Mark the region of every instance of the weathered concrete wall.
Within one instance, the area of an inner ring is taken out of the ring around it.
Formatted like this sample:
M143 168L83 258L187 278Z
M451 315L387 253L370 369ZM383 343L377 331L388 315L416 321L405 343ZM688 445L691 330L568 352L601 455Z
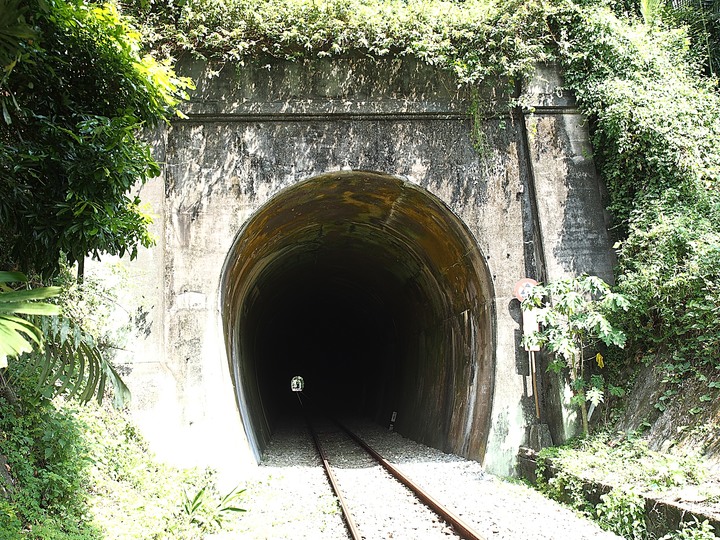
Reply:
M491 104L479 124L481 144L473 144L470 111L475 90L460 90L451 76L408 59L384 60L346 59L299 64L275 61L238 68L226 65L219 73L201 63L185 67L199 85L186 109L187 120L175 122L158 140L159 157L164 163L164 176L142 187L141 197L153 207L158 244L128 266L140 287L149 325L147 334L139 335L123 361L127 380L134 392L133 413L156 450L163 456L179 463L208 463L227 471L240 470L253 460L238 414L223 333L220 299L222 270L239 232L247 221L279 192L306 179L340 170L367 170L397 177L438 198L466 227L476 243L492 282L491 317L494 381L485 451L475 455L493 472L511 474L518 447L524 442L526 426L534 421L534 408L525 352L520 349L520 305L512 296L514 283L526 276L544 280L585 271L610 278L612 261L604 226L600 189L594 174L585 129L571 102L556 97L557 78L552 70L540 70L538 79L527 87L525 100L536 108L531 115L501 112L507 96L493 88L478 89L483 103ZM476 380L473 392L488 381Z
M539 66L535 75L524 90L524 97L531 106L524 112L536 221L536 240L541 247L543 266L539 271L540 280L546 282L582 274L596 275L608 282L613 283L614 255L608 235L609 216L605 212L605 189L598 180L592 156L592 149L584 117L576 111L574 97L564 90L558 69L547 66ZM544 398L543 423L548 424L554 442L559 443L576 434L578 427L577 408L568 406L571 391L564 376L544 372L545 364L541 358L540 364Z

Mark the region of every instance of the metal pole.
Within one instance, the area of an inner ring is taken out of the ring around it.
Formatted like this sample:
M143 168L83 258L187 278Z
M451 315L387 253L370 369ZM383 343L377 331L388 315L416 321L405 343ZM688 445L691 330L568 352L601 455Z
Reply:
M539 396L538 397L537 384L536 369L535 352L533 351L529 351L530 362L530 366L532 381L533 392L535 404L536 419L540 420Z

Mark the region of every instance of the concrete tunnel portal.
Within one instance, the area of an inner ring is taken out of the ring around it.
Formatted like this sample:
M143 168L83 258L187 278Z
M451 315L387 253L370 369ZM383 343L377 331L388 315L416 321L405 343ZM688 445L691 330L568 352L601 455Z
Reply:
M221 312L231 375L244 429L254 456L259 460L279 419L298 403L289 386L292 376L303 375L307 397L325 403L335 412L340 410L370 418L386 426L395 412L394 428L406 437L440 449L483 461L490 423L495 359L492 282L484 259L469 228L437 197L402 178L366 171L340 171L311 178L284 189L269 200L244 224L234 241L223 268L221 288Z

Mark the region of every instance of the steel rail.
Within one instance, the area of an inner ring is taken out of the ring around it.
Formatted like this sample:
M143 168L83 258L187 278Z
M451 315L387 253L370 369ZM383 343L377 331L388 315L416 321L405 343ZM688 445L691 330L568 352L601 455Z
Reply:
M353 539L354 540L364 540L345 501L323 448L315 431L312 426L311 422L306 418L306 422L323 465L325 471L334 492L340 504L343 516Z
M418 485L405 475L368 444L336 419L332 420L351 438L394 477L414 493L422 502L453 527L454 531L465 540L486 540L482 536L458 516L444 506ZM331 485L339 501L345 521L354 540L363 540L363 537L357 527L350 511L343 497L323 448L308 416L304 409L302 401L298 395L299 401L305 415L305 420Z
M388 461L380 454L363 440L337 420L334 420L338 426L342 429L392 475L412 491L429 507L450 524L452 525L456 533L466 540L484 540L486 539L474 530L458 516L448 509Z
M307 428L310 433L328 479L340 505L343 517L353 540L364 540L346 503L326 455L315 430L306 411L301 397L302 391L297 394L299 404L304 416Z

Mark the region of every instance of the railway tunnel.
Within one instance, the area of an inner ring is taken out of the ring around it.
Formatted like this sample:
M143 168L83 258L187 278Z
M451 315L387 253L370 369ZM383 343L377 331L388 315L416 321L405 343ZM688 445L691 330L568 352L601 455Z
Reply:
M278 421L298 403L290 388L291 377L304 376L306 396L335 412L344 411L368 417L385 426L391 423L402 435L435 448L482 460L489 430L494 372L494 326L492 282L484 259L470 230L444 203L424 189L398 177L370 171L340 171L310 178L284 189L253 214L236 236L222 272L221 305L225 340L239 412L252 451L259 461Z

